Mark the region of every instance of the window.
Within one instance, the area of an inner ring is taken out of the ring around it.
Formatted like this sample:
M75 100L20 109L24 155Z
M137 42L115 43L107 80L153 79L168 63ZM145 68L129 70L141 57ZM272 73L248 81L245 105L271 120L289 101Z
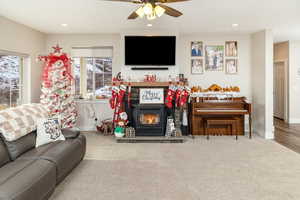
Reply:
M81 66L80 62L80 58L74 58L73 61L74 78L75 80L75 93L76 95L80 95L81 91L80 93L80 66Z
M22 77L23 63L24 59L23 58L18 56L4 55L0 55L0 110L10 107L13 107L18 105L22 103Z
M78 57L73 59L73 64L75 83L75 94L85 97L89 96L93 96L97 98L107 98L111 96L111 91L112 69L112 57L99 58L101 57L84 57L78 58Z

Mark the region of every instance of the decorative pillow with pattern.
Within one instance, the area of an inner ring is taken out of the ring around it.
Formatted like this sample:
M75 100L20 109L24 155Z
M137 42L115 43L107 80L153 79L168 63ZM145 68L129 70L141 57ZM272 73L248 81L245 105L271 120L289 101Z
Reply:
M60 140L65 140L65 138L61 130L59 120L56 118L42 118L37 121L37 132L36 143L36 147L53 142Z
M30 133L35 130L36 130L36 123L37 119L49 117L48 112L44 106L40 104L26 104L13 108L7 109L0 111L0 132L6 141L10 142L15 141L24 136Z

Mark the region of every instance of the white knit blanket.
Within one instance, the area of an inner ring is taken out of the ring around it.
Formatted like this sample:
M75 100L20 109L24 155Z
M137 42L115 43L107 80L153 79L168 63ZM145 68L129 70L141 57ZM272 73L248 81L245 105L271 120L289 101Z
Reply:
M37 124L37 119L42 118L48 118L48 113L46 109L40 104L26 104L13 108L11 108L0 111L0 133L2 134L6 141L14 141L26 135L35 130L36 130Z

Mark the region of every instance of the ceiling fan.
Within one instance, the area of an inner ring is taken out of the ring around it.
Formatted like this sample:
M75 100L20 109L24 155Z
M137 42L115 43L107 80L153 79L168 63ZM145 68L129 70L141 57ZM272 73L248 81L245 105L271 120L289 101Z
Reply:
M138 17L142 18L145 17L149 20L152 20L162 16L164 13L170 16L175 17L179 17L184 14L179 11L175 9L165 5L163 4L167 3L171 3L188 1L190 0L105 0L108 1L121 2L125 2L137 4L141 4L141 7L140 7L131 14L129 15L128 19L132 20L138 18Z

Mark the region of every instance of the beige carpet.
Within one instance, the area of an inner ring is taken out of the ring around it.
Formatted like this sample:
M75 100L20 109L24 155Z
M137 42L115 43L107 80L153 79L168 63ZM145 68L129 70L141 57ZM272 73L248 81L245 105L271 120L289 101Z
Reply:
M268 141L257 137L251 140L245 137L241 137L236 142L233 137L213 137L208 142L203 136L195 139L189 139L185 144L118 144L114 142L113 138L100 136L91 133L86 135L88 139L87 154L83 162L58 186L51 200L300 200L300 155L272 141Z

